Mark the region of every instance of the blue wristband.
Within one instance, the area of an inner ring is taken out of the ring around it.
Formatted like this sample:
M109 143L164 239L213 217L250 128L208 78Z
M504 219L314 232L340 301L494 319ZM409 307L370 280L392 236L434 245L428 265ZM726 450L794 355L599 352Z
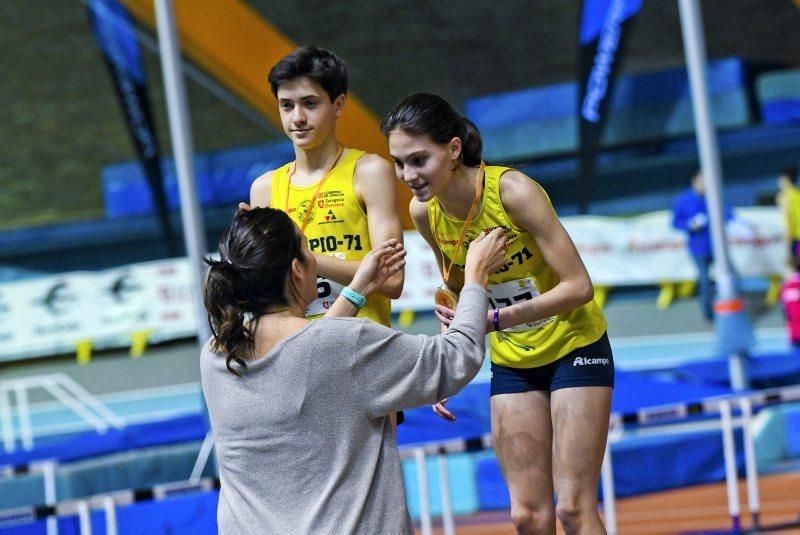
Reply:
M360 294L353 290L349 287L344 287L341 291L341 295L351 302L355 306L359 309L363 308L366 302L366 297Z

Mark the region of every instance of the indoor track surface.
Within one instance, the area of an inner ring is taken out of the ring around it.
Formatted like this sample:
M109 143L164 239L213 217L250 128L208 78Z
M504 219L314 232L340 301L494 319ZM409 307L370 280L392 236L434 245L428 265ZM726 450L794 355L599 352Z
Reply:
M730 532L731 528L725 484L722 482L621 499L617 500L617 526L619 535L709 533L721 533ZM785 533L800 534L800 472L763 476L758 480L761 500L761 524L764 528L760 533ZM515 533L508 510L456 518L456 527L458 535L498 535ZM739 485L740 502L743 506L742 527L745 531L752 529L752 521L747 509L747 497L743 480ZM772 529L788 523L795 523L794 527L785 529ZM439 523L434 530L435 535L443 534ZM563 534L559 526L558 533Z

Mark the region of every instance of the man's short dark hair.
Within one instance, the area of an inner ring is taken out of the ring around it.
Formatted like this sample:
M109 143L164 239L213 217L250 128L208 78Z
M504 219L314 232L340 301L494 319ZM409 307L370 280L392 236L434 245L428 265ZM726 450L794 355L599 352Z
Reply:
M347 94L348 86L347 68L343 60L330 51L310 45L300 47L284 57L275 64L270 71L268 79L272 92L276 96L281 85L302 77L308 78L319 84L333 101L340 95Z
M798 171L797 167L788 167L781 170L780 175L785 177L793 184L797 184L798 175Z

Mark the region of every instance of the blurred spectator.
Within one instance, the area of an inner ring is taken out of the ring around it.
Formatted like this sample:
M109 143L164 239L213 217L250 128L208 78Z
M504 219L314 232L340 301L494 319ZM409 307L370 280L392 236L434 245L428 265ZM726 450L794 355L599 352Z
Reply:
M784 282L781 289L781 302L783 306L785 314L787 328L790 340L793 346L800 349L800 256L794 256L792 259L792 273Z
M678 195L673 204L673 227L688 232L688 247L691 255L696 264L698 272L698 291L704 316L708 322L713 321L713 290L709 276L710 266L713 260L713 253L703 179L702 175L699 170L692 179L691 186ZM726 207L725 212L726 221L733 217L730 208Z
M782 211L786 230L785 234L789 253L789 264L794 272L795 260L800 254L800 190L797 186L797 180L798 172L797 168L787 168L780 172L778 179L779 192L776 199L776 203Z

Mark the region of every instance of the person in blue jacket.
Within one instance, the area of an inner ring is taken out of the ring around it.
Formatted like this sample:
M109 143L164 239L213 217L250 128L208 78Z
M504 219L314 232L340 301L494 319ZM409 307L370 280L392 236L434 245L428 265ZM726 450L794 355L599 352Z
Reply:
M688 232L688 248L691 255L696 264L698 272L698 291L704 316L708 322L713 321L713 296L714 292L709 275L710 267L713 260L713 252L703 178L699 170L692 178L691 187L681 192L673 202L673 227ZM726 205L725 210L726 221L732 219L732 212Z

